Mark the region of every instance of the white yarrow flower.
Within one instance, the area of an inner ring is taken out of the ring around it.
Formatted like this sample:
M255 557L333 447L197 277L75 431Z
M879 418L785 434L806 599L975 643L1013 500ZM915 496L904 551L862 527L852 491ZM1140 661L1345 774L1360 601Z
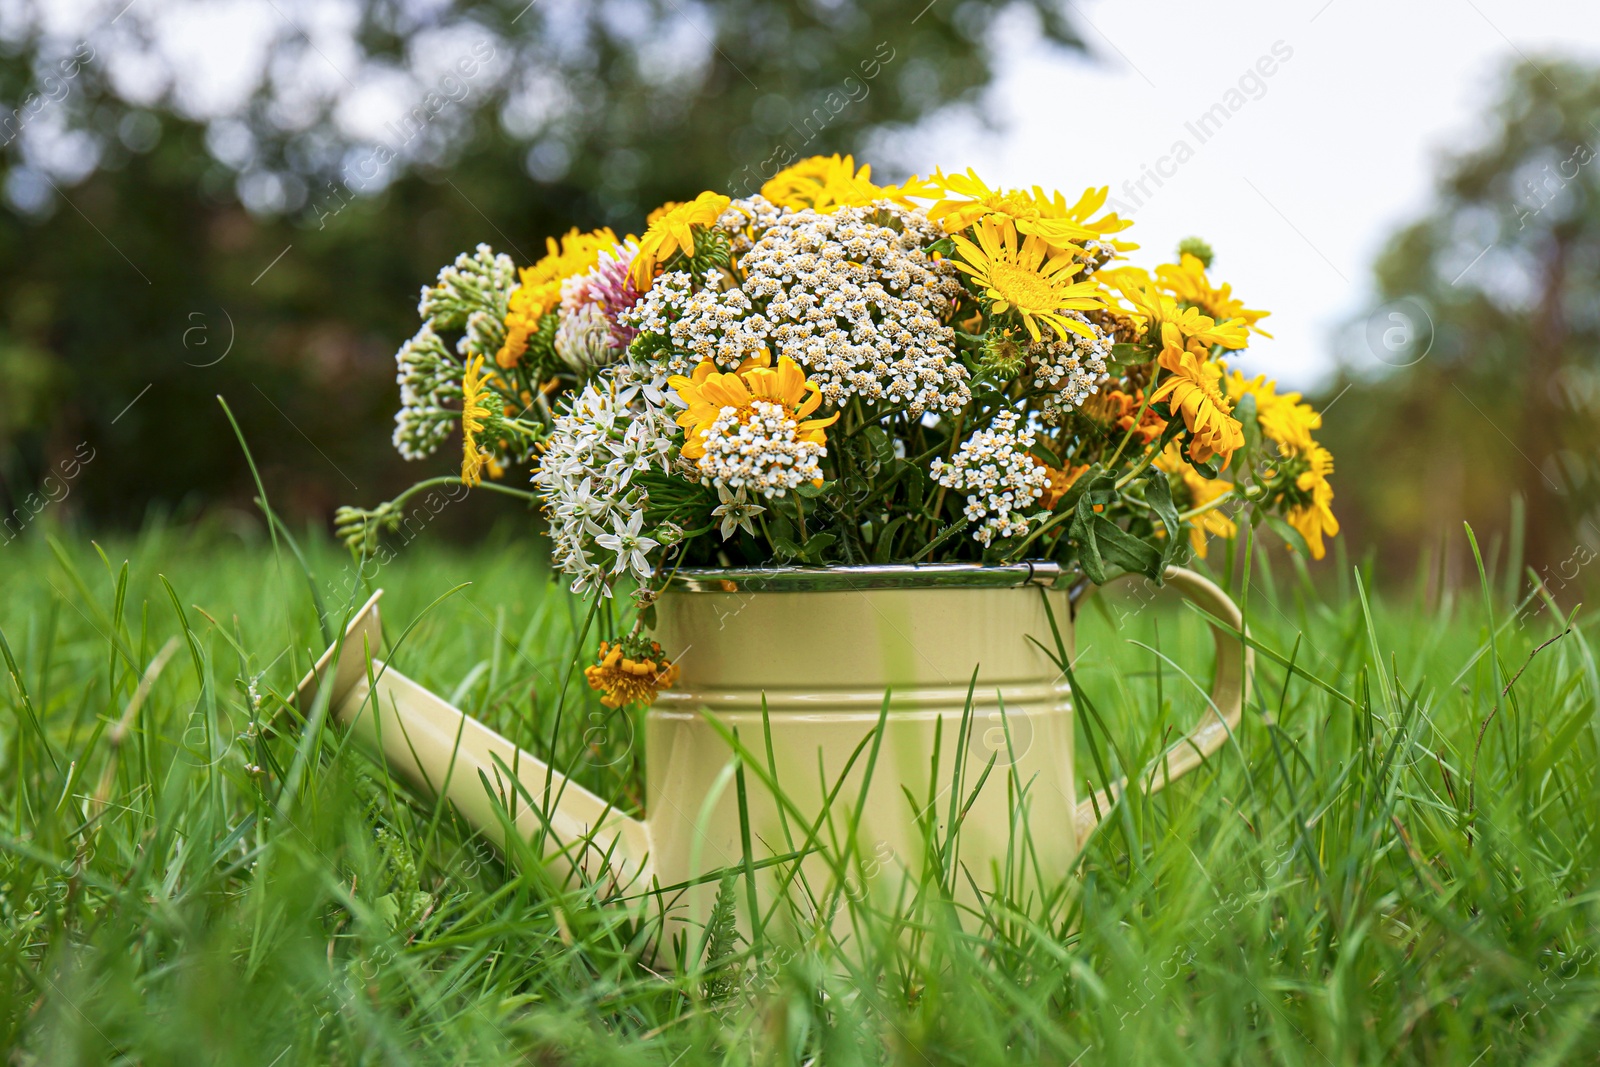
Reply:
M977 431L962 442L950 463L936 457L931 467L934 478L941 486L969 492L963 515L976 526L972 536L987 548L995 538L1016 538L1026 535L1031 518L1022 513L1042 497L1049 483L1047 470L1027 453L1036 440L1030 428L1017 433L1018 415L1012 411L999 412L990 429Z
M708 429L704 439L704 454L698 459L698 467L707 482L720 488L755 490L768 498L784 495L801 484L822 478L819 460L827 454L824 445L800 438L797 421L782 404L753 400L744 419L738 409L726 407Z

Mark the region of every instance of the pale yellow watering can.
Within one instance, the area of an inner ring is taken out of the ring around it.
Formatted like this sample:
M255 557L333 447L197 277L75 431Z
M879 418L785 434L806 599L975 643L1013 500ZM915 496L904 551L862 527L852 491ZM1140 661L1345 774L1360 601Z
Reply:
M756 860L766 891L777 891L785 857L799 857L813 884L831 877L820 851L855 848L876 877L920 870L930 835L946 832L953 812L961 821L959 891L994 892L1006 883L1060 885L1086 837L1115 803L1122 783L1080 801L1075 785L1073 708L1067 679L1045 649L1072 651L1073 592L1063 587L1055 563L995 567L959 564L680 572L657 602L656 639L681 668L681 679L645 713L646 819L635 820L384 663L376 593L302 683L298 702L304 710L329 678L331 715L424 795L444 794L471 824L500 846L507 821L528 841L543 833L546 864L565 875L606 881L624 892L656 891L690 923L704 921L720 870ZM1170 568L1164 580L1212 617L1217 656L1209 709L1194 730L1141 772L1141 788L1150 793L1195 767L1225 742L1240 720L1251 663L1238 607L1219 587L1190 570ZM1012 847L1025 829L1032 847Z

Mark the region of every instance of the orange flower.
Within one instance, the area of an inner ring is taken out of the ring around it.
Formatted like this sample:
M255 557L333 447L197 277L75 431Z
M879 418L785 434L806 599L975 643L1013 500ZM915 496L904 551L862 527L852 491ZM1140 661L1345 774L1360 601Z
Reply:
M1039 503L1048 511L1052 511L1079 477L1089 469L1089 465L1070 466L1064 470L1050 466L1030 456L1034 463L1044 469L1049 480Z
M646 648L636 649L637 657L625 655L624 644L644 644L640 641L601 642L597 663L585 668L585 678L591 688L604 694L601 703L608 707L619 708L629 704L651 705L660 690L671 688L679 678L679 667L665 657L659 644L652 642Z
M1147 445L1159 437L1165 430L1167 423L1148 406L1144 404L1144 390L1136 390L1133 395L1113 389L1093 396L1083 405L1083 409L1093 418L1113 425L1125 433L1132 429L1141 444ZM1143 405L1144 409L1137 429L1134 429L1134 419Z

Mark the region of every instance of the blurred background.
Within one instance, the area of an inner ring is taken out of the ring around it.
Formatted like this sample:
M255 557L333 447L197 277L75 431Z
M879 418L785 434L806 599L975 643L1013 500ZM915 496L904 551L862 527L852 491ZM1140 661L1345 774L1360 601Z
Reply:
M215 396L225 396L253 450L270 499L295 522L326 528L338 503L374 504L450 463L406 465L390 448L395 347L414 331L417 291L454 254L483 241L527 264L553 233L601 224L636 233L652 207L711 187L743 196L792 156L851 151L881 179L972 165L990 182L1078 189L1107 184L1152 266L1192 234L1217 248L1214 274L1273 317L1245 367L1302 390L1325 409L1345 551L1393 581L1424 572L1454 584L1470 574L1460 526L1467 519L1504 566L1531 565L1552 590L1593 581L1600 526L1600 27L1589 3L1498 0L1239 2L1222 9L1120 0L371 0L0 0L0 548L33 525L127 530L156 516L252 515L253 477ZM438 536L470 539L493 521L532 521L513 504L475 499L439 522Z

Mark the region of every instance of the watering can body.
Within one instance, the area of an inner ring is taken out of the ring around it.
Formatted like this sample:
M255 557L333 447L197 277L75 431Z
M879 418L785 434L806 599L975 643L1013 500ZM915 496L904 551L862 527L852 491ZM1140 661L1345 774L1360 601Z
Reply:
M958 898L1062 883L1085 836L1115 796L1079 797L1073 774L1074 728L1070 688L1057 660L1072 654L1072 598L1049 563L1011 567L950 566L682 572L657 601L655 637L680 668L680 680L645 713L646 820L635 820L388 666L379 656L381 633L375 596L302 684L300 706L310 709L320 688L328 687L330 714L421 792L449 797L467 820L499 844L508 832L543 841L546 863L569 876L606 880L624 893L653 893L669 915L695 926L709 913L721 871L753 864L766 901L800 888L812 897L894 889L940 866ZM1248 667L1237 608L1221 589L1194 573L1172 567L1165 580L1215 618L1218 656L1210 707L1198 728L1144 771L1144 789L1160 788L1220 746L1239 719Z

